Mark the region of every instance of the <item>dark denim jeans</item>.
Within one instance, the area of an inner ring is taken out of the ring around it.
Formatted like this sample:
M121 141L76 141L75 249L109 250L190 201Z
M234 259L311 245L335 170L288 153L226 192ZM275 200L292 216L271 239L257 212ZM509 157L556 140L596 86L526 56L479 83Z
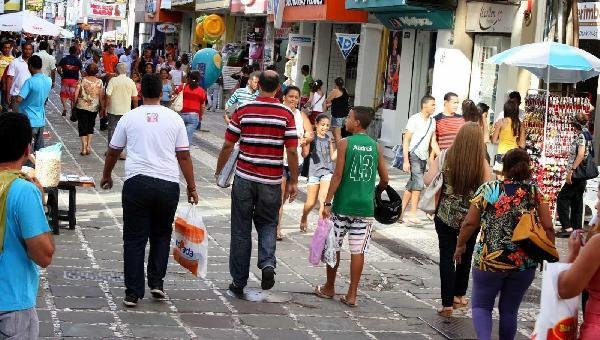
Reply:
M459 230L454 229L443 222L435 216L434 221L439 243L439 249L440 259L439 264L441 288L442 307L453 307L454 296L465 296L467 291L471 266L473 252L479 230L476 231L467 242L465 253L462 255L461 264L455 266L453 258L458 240Z
M577 179L573 179L571 184L564 184L557 196L557 208L558 218L561 224L562 229L566 229L570 227L574 229L581 229L583 226L583 221L582 217L584 206L583 197L587 184L586 180Z
M124 225L123 229L124 265L124 278L126 290L126 295L134 294L141 299L144 295L144 262L146 245L150 240L150 246L147 269L148 286L152 288L157 287L163 287L163 280L166 275L173 221L179 198L180 191L178 183L163 180L141 175L137 175L125 181L122 193L122 201Z
M276 267L275 253L276 249L276 229L278 222L278 214L281 203L281 188L279 184L273 185L263 184L244 179L236 175L234 179L232 190L231 219L231 237L229 265L234 284L238 287L245 287L248 281L252 246L251 235L253 221L258 235L258 269L269 266Z
M33 150L37 151L45 146L43 134L44 130L44 127L38 127L36 128L32 128L33 142L32 140Z

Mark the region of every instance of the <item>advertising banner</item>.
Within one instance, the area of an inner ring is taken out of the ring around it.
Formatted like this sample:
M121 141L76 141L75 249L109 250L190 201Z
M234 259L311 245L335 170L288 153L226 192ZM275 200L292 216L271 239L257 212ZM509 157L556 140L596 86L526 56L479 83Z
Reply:
M288 44L294 46L312 46L313 44L313 39L311 35L291 34L289 34L289 37Z
M391 31L389 35L388 49L385 78L385 87L383 101L383 108L388 109L395 110L396 108L399 85L400 54L402 47L402 31Z
M476 32L480 33L485 32L510 33L512 32L513 24L517 13L518 7L510 4L488 3L480 2L469 2L467 5L467 13L470 13L466 17L466 32Z
M20 11L21 9L21 0L3 0L5 1L0 1L0 3L3 3L3 10L0 11L0 13L16 11Z
M599 35L600 29L600 2L579 2L578 5L579 27L579 39L586 40L596 40L600 39Z
M338 33L336 33L336 41L344 58L347 59L355 45L357 44L360 34Z
M87 16L92 17L106 19L113 19L120 20L126 17L126 4L110 4L99 2L93 1L89 1L87 8Z

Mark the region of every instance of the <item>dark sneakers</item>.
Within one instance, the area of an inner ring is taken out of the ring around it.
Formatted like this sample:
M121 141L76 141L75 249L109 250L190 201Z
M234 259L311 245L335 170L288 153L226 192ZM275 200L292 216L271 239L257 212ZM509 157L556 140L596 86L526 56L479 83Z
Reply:
M262 273L261 288L264 290L268 290L272 288L274 286L275 282L274 278L275 272L273 267L271 266L267 266L262 269Z
M136 307L139 299L138 298L137 296L133 294L128 294L123 300L123 305L125 305L127 307Z
M167 296L166 295L163 288L161 287L154 287L156 288L151 288L150 292L153 298L158 300L162 300L166 299Z
M236 295L243 295L243 287L237 287L234 283L230 283L229 288L230 291Z

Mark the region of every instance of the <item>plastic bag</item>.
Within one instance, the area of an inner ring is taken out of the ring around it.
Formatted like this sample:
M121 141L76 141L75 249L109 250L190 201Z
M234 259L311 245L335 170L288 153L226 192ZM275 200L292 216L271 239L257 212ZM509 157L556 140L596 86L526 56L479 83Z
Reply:
M239 146L240 145L236 144L231 152L230 156L218 177L217 185L222 188L228 188L231 184L231 180L235 171L237 159L239 154Z
M332 228L332 223L329 219L325 220L323 219L319 219L309 247L309 262L313 265L319 265L325 246L329 233Z
M328 234L325 245L322 257L322 262L326 263L330 267L335 267L337 260L337 253L335 245L336 240L334 228L331 227Z
M175 226L172 241L172 251L175 261L188 270L194 275L198 277L205 278L207 273L207 265L208 235L201 216L198 212L196 206L191 205L187 208L183 208L176 213Z
M558 277L561 272L568 269L571 264L567 263L549 263L544 261L544 269L542 283L542 288L540 302L540 310L531 339L540 340L564 340L577 339L578 323L578 315L579 297L575 297L570 299L561 299L558 294Z
M61 150L62 146L61 142L47 147L39 149L35 154L35 164L36 176L43 187L55 187L60 183L61 167Z

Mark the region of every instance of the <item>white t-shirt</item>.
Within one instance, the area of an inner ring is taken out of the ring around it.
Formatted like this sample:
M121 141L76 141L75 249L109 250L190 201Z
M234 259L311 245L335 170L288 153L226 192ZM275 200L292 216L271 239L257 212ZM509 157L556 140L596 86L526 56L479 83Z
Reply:
M27 62L22 59L24 58L20 57L13 60L9 65L6 71L8 76L12 76L14 77L12 85L9 91L10 95L17 96L20 92L21 88L27 79L31 78L31 75L29 71Z
M422 116L420 112L411 116L408 121L406 127L406 132L411 132L412 136L409 145L409 152L421 141L414 151L415 154L422 160L427 160L429 156L429 148L431 139L436 127L435 119L431 116L425 119Z
M111 148L119 150L127 148L127 158L125 164L125 174L126 180L139 174L172 182L179 183L179 167L175 152L189 150L189 143L184 123L179 114L172 110L160 105L143 105L126 113L118 123L110 143Z
M175 86L177 86L181 85L183 77L185 76L185 72L181 70L174 69L170 71L169 71L172 81Z
M494 124L498 122L500 120L504 118L504 111L500 111L494 118ZM519 110L519 118L522 122L523 121L524 113L525 113L524 110L520 109Z
M124 63L126 66L126 71L127 75L130 75L131 73L131 67L132 59L131 55L127 56L129 55L122 54L119 58L119 62L122 63Z
M311 106L312 104L312 111L315 112L323 112L323 103L325 100L324 95L320 95L318 92L314 92L312 99Z
M298 138L302 138L303 137L305 132L304 127L304 122L301 111L297 109L296 108L294 112L293 112L296 129ZM298 145L297 149L298 157L298 164L302 163L304 159L301 154L302 150L302 146ZM284 166L288 166L287 155L288 154L284 152Z

